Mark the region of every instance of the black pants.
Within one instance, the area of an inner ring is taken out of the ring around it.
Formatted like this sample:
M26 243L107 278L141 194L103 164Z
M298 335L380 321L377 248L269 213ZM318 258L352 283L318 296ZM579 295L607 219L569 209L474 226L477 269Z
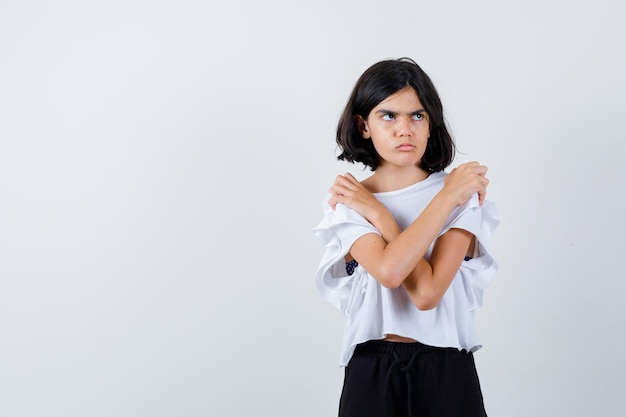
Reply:
M472 353L452 348L439 348L427 346L420 343L403 343L380 341L369 341L358 346L345 371L344 384L339 407L339 417L486 417L483 399Z

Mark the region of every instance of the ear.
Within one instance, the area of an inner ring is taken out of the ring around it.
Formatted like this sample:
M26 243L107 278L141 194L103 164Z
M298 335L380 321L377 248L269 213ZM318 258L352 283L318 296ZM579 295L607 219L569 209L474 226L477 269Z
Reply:
M362 116L358 115L356 116L357 120L357 123L359 130L361 134L364 139L371 139L371 135L369 129L367 121L362 118Z

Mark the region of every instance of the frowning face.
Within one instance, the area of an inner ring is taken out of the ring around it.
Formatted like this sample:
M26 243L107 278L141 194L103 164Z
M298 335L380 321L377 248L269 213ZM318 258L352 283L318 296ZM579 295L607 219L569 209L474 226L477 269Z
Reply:
M424 154L430 133L430 127L429 118L414 89L409 86L391 95L374 107L366 119L360 119L362 137L366 139L371 139L380 159L380 168L393 166L398 168L407 167L418 167Z

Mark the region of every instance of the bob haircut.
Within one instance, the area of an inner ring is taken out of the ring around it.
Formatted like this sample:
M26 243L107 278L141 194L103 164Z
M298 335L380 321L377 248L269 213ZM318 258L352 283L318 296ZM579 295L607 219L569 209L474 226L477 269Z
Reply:
M407 87L413 88L428 115L430 123L430 134L425 151L419 167L429 172L436 172L444 170L454 159L456 149L453 139L449 133L444 120L442 104L438 94L430 78L419 66L414 60L405 57L393 60L384 60L373 65L364 72L358 80L354 88L338 123L336 141L342 153L336 157L351 163L360 162L375 172L380 163L380 157L374 148L372 140L367 140L362 137L361 127L357 115L366 120L374 107L391 95Z

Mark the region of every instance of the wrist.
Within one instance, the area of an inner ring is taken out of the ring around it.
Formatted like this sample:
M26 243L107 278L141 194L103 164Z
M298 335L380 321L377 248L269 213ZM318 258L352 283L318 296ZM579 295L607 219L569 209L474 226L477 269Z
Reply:
M371 223L376 226L384 222L387 214L389 213L385 206L378 202L375 207L370 206L368 211L364 217Z
M437 204L441 210L449 210L450 212L460 204L457 200L456 196L445 188L440 191L435 196L431 202Z
M386 242L389 242L395 238L401 231L392 215L386 208L387 207L382 206L382 210L375 211L372 215L371 219L368 219L378 230L381 234L383 238Z

